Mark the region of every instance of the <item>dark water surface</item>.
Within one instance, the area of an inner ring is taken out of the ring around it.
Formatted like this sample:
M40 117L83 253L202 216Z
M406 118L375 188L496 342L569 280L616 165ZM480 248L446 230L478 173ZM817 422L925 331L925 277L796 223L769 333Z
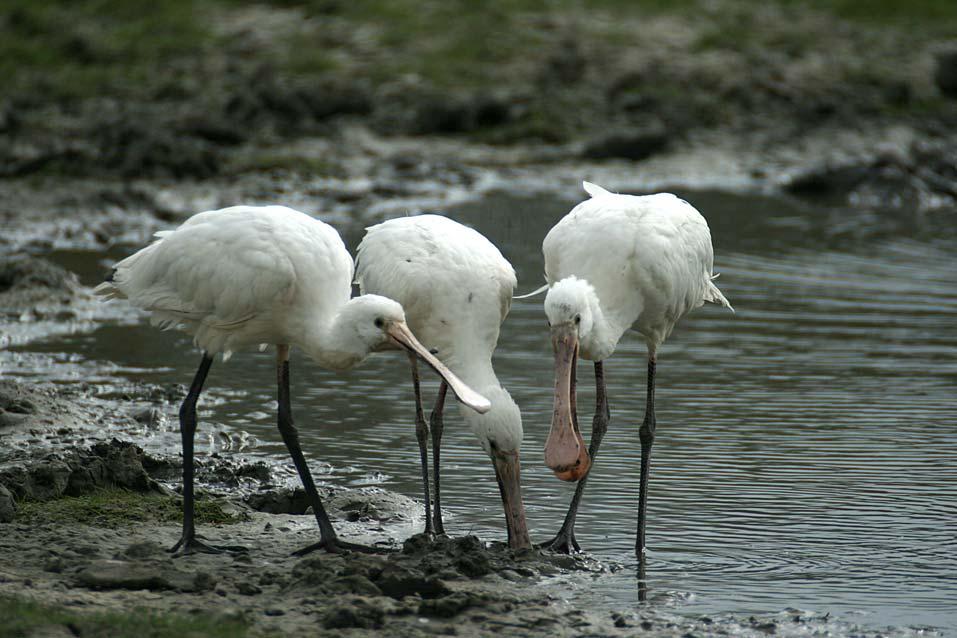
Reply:
M957 233L953 213L881 213L817 207L778 199L699 192L682 194L705 214L712 228L720 285L738 314L709 305L684 319L659 355L657 397L658 435L654 449L648 534L647 603L693 614L777 612L792 607L875 625L926 625L957 629ZM293 361L294 411L312 464L331 463L323 479L348 484L378 483L415 497L420 495L410 387L404 356L375 355L361 368L337 377L299 356ZM612 421L578 518L578 538L585 549L625 568L577 585L561 584L555 591L586 603L619 609L639 604L633 552L639 465L638 427L644 411L645 357L642 341L631 332L606 366ZM516 302L503 328L495 367L522 410L525 424L524 485L533 540L545 540L559 525L574 486L558 482L543 465L541 453L551 414L551 354L540 298ZM71 354L56 360L115 362L120 376L152 382L188 382L199 359L183 335L115 324L94 332L26 346L28 351ZM545 197L495 195L450 211L450 215L483 231L516 266L522 292L542 283L541 238L575 202ZM445 420L443 495L450 532L504 538L503 519L491 466L453 410ZM274 426L273 355L243 352L227 364L214 364L209 382L223 391L203 409L203 421L244 430L260 440L253 453L285 453ZM580 363L580 417L587 431L594 399L591 363ZM95 281L102 255L58 253L55 257ZM363 229L340 228L354 249Z

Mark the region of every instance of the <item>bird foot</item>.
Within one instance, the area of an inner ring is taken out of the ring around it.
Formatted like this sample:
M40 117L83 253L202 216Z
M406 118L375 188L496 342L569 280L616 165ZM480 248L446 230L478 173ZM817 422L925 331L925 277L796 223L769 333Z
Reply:
M573 531L567 531L563 528L554 538L548 541L535 546L540 549L546 549L554 552L566 554L576 553L581 551L580 546L576 539Z
M382 547L372 547L365 545L343 541L338 539L331 540L323 540L309 545L293 552L293 556L301 557L318 550L324 550L330 553L337 554L347 552L352 552L372 554L377 553L392 553L394 549Z
M183 556L196 553L217 554L227 553L236 554L248 553L249 549L243 546L229 545L212 545L202 542L196 535L184 535L178 540L174 546L167 551L175 557Z

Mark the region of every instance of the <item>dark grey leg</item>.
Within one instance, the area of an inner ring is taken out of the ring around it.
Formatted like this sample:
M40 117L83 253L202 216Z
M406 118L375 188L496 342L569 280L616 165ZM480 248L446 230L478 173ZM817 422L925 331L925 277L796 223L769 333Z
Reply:
M430 416L430 424L432 436L433 452L434 496L434 530L436 534L445 534L444 525L442 518L440 490L440 446L444 427L443 418L444 406L448 388L446 382L442 381L439 388L435 405Z
M646 557L642 554L639 558L637 577L637 590L639 603L647 601L648 587L646 577Z
M339 540L321 501L299 442L298 432L292 419L289 380L289 347L281 345L277 347L278 413L278 429L295 465L311 505L320 530L320 541L296 551L294 555L301 556L318 549L324 549L331 552L336 552L348 549L360 551L375 551L364 546L344 542Z
M194 491L194 437L197 424L196 405L214 358L204 352L200 364L179 412L183 459L183 535L169 551L178 555L184 555L196 552L211 553L219 553L225 551L247 551L242 547L219 547L208 545L198 540L195 532L194 513L195 504Z
M651 451L654 440L656 423L655 422L654 397L656 361L656 356L651 354L648 360L646 412L644 420L639 430L641 448L640 484L638 514L638 520L635 551L637 557L642 558L645 550L645 528Z
M428 440L429 433L428 426L425 420L421 397L420 383L416 356L410 353L409 357L411 366L415 399L415 411L416 435L419 447L423 486L425 523L425 533L431 535L433 531L433 526L431 508L431 493L429 480L428 459Z
M590 473L594 467L595 460L604 436L607 431L610 416L603 370L603 365L600 361L594 363L596 384L596 408L593 420L589 452L593 464L589 469L588 474L579 481L574 495L566 514L563 524L557 535L550 541L540 546L564 553L569 553L573 550L580 551L580 547L575 537L574 530L578 508Z

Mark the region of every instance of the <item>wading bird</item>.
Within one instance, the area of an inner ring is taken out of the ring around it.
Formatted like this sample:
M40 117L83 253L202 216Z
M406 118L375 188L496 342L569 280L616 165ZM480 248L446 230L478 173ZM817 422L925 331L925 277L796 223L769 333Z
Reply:
M543 243L546 283L547 294L543 305L549 322L555 362L554 408L550 432L545 447L545 463L562 480L579 482L560 531L546 546L565 552L580 549L574 533L575 518L591 464L598 451L610 417L604 379L603 361L612 355L624 331L634 327L645 339L648 352L647 400L644 420L639 430L641 458L636 554L641 558L645 547L645 523L651 450L655 434L654 398L656 354L680 317L709 301L731 309L731 305L714 284L712 243L708 224L695 207L668 193L638 196L614 194L586 181L582 185L591 197L578 205L549 231ZM594 361L597 396L590 446L587 452L577 422L575 392L577 356Z
M492 461L505 512L509 543L513 548L530 547L520 483L519 456L523 433L520 410L496 377L491 360L498 339L500 327L509 310L517 278L512 267L496 247L477 231L437 214L393 219L369 228L359 246L357 260L357 280L363 293L381 294L399 301L405 309L408 324L427 347L432 348L459 377L491 401L491 409L483 414L463 409L462 416ZM443 410L447 388L442 382L431 417L435 493L434 522L430 517L427 442L429 428L423 414L417 368L412 359L412 374L416 405L416 430L420 451L426 508L426 532L444 533L440 493L440 445L443 429Z
M170 551L184 553L242 548L208 546L197 539L194 526L193 449L197 402L215 354L222 353L224 361L236 350L251 346L276 345L278 382L278 427L312 505L320 530L320 541L298 552L365 548L339 540L318 495L293 424L289 388L289 348L298 347L324 367L340 371L361 363L372 351L396 346L424 360L440 374L461 402L477 411L487 411L490 403L465 385L418 342L407 326L401 304L382 296L368 295L350 299L354 262L334 228L301 212L280 206L238 206L196 214L176 229L157 233L158 240L115 265L109 279L95 289L107 299L128 298L131 304L151 313L151 323L165 329L180 328L193 335L203 359L179 412L183 451L184 515L182 536Z

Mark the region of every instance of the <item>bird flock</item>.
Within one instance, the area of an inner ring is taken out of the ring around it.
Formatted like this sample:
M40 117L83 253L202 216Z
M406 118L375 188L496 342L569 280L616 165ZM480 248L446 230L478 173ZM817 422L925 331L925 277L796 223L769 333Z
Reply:
M646 341L648 356L646 413L638 431L641 453L636 555L643 559L651 451L655 436L654 388L658 349L683 315L707 302L732 307L714 283L712 241L706 220L692 205L668 193L638 196L613 193L584 181L589 198L577 205L549 231L542 244L546 284L531 294L515 298L516 272L497 248L479 232L440 215L426 214L392 219L368 228L354 261L336 230L312 216L283 206L237 206L196 214L176 229L157 233L155 242L119 262L95 292L105 299L121 298L150 313L150 322L164 329L178 328L191 334L202 358L179 412L183 457L183 529L171 553L247 551L241 546L208 544L197 534L194 519L193 460L198 401L217 353L225 361L235 352L253 347L276 349L278 429L297 470L319 526L319 540L295 553L376 550L339 538L318 494L293 421L289 381L291 349L298 348L324 368L339 371L354 367L375 351L397 349L408 355L415 402L414 423L421 465L426 534L445 534L441 500L441 443L448 392L456 398L461 416L490 461L500 492L509 546L516 549L532 547L521 489L520 454L524 436L520 409L496 375L491 359L513 300L545 293L543 305L554 355L554 396L551 427L544 445L544 462L560 480L578 482L564 521L554 537L538 546L565 553L581 550L575 536L575 517L610 418L603 366L629 327ZM593 362L597 395L589 445L583 438L576 410L576 370L579 357ZM420 383L420 362L442 379L427 422ZM360 295L352 298L352 283L359 285ZM430 482L429 439L433 450Z

